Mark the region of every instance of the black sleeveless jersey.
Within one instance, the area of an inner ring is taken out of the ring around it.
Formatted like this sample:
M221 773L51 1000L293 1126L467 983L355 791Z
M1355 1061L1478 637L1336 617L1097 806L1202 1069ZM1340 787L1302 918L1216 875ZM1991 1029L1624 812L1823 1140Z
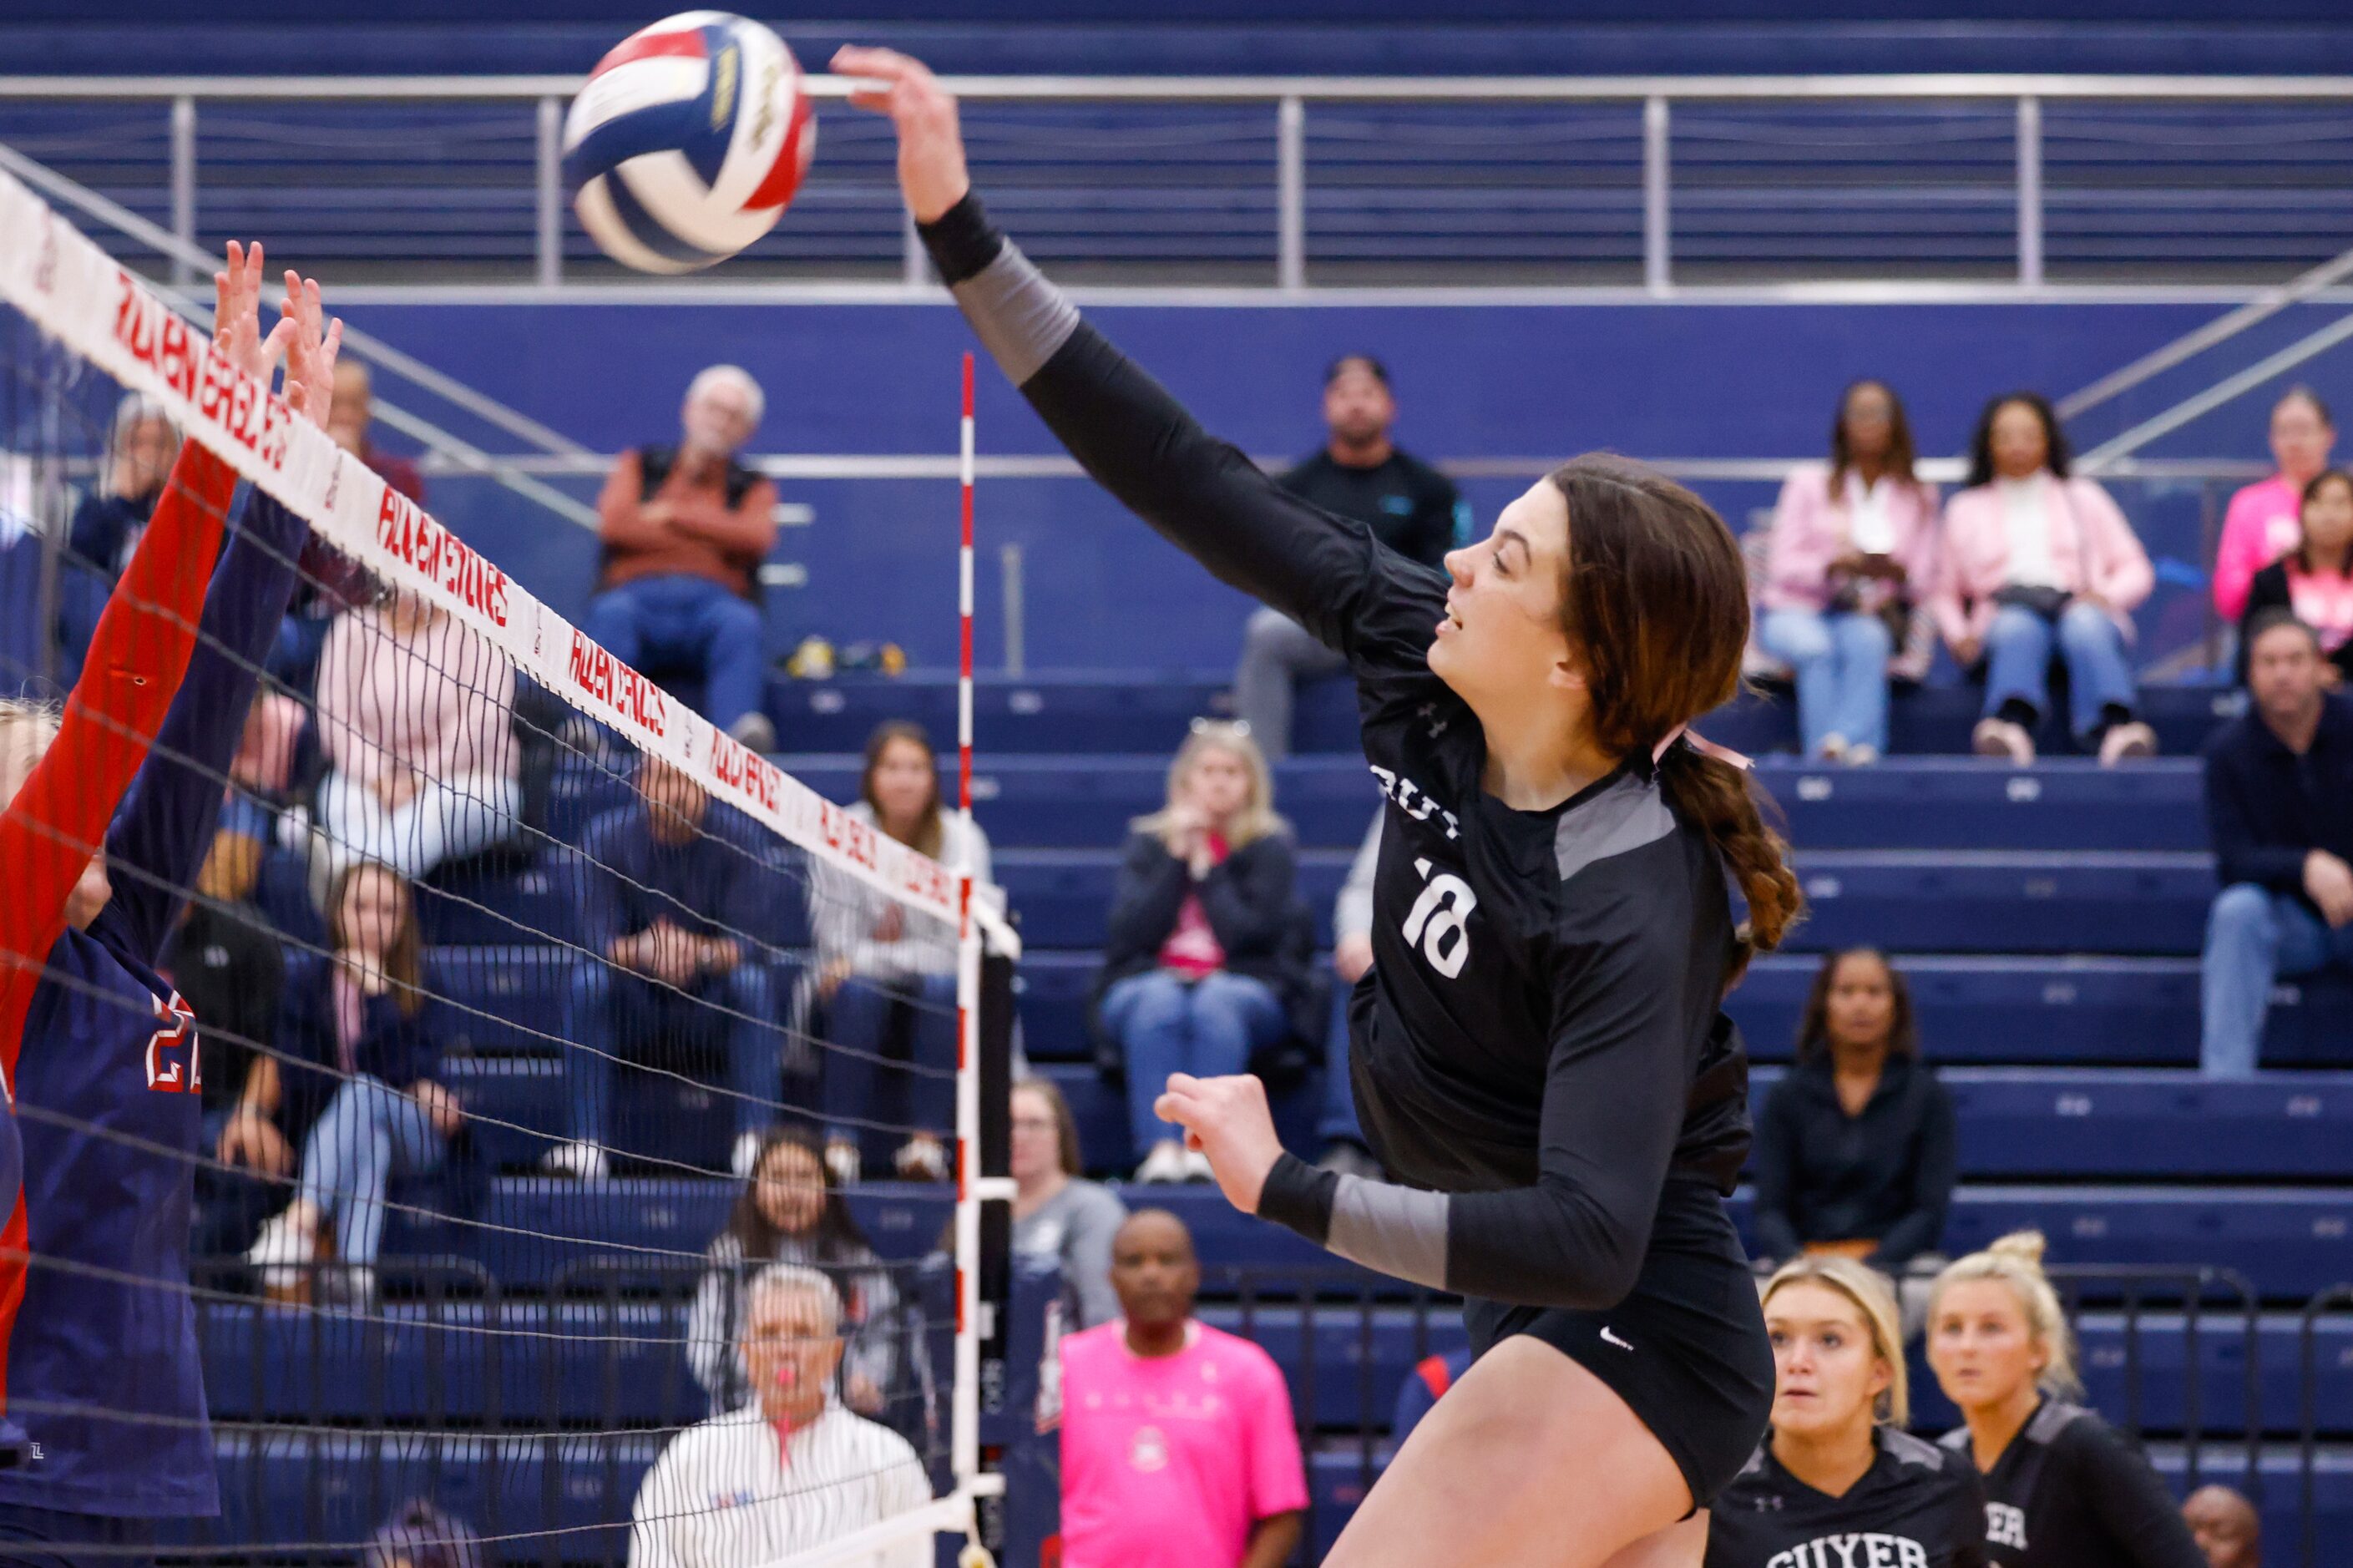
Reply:
M1770 1435L1734 1481L1716 1497L1711 1508L1704 1568L1986 1568L1984 1492L1968 1459L1899 1430L1881 1428L1876 1461L1843 1496L1831 1497L1793 1478L1770 1452Z

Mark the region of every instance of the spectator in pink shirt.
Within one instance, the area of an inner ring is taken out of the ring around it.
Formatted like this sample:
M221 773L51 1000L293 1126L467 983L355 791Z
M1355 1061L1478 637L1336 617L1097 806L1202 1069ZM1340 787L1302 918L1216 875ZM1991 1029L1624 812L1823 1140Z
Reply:
M1111 1277L1124 1317L1061 1340L1061 1538L1063 1568L1281 1568L1301 1538L1307 1495L1303 1459L1287 1385L1271 1358L1257 1345L1199 1322L1191 1315L1200 1272L1184 1222L1165 1210L1143 1210L1129 1217L1114 1237Z
M319 890L349 864L369 859L389 867L405 881L416 881L441 861L478 852L509 833L521 805L518 750L512 734L513 668L493 647L436 605L403 591L383 605L346 612L331 626L322 652L317 699L322 747L331 768L319 791L318 823L329 841L312 873Z
M1974 436L1970 486L1947 502L1943 523L1942 556L1929 605L1957 662L1966 668L1985 664L1986 710L1973 735L1974 751L2024 765L2036 754L2031 733L2050 704L2050 667L2055 647L2070 675L2071 724L2078 742L2107 765L2156 752L2156 736L2137 716L2137 689L2127 656L2132 610L2147 598L2156 582L2150 562L2121 510L2096 482L2070 475L2068 448L2050 403L2036 393L2015 393L1992 399Z
M2256 573L2249 586L2240 631L2237 678L2242 686L2247 683L2250 631L2266 610L2288 612L2311 629L2326 658L2321 670L2324 686L2343 690L2347 676L2353 673L2353 475L2332 468L2315 477L2303 490L2298 534L2288 552Z
M2231 500L2219 544L2212 582L2213 601L2220 616L2234 624L2244 619L2251 584L2256 573L2300 545L2300 505L2306 488L2327 467L2336 434L2327 405L2311 389L2298 385L2286 392L2272 408L2269 444L2280 471L2271 478L2240 489Z
M1906 647L1913 605L1932 582L1937 542L1935 492L1914 475L1915 449L1903 405L1886 384L1868 379L1852 383L1841 396L1828 465L1809 464L1792 472L1783 488L1772 527L1759 637L1764 648L1790 666L1796 682L1799 724L1806 755L1829 762L1871 763L1885 752L1891 665Z

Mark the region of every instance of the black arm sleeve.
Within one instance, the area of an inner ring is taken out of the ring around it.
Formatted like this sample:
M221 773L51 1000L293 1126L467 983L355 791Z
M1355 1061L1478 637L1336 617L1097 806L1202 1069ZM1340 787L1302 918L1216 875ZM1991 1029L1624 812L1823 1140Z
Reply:
M1693 1032L1684 996L1692 905L1673 889L1652 886L1641 900L1597 889L1598 926L1612 934L1557 956L1553 1041L1539 1118L1538 1178L1531 1186L1454 1194L1428 1192L1315 1170L1288 1153L1279 1160L1262 1192L1258 1212L1366 1267L1445 1289L1514 1304L1589 1310L1614 1307L1637 1281L1684 1114Z
M1379 547L1366 526L1334 517L1285 490L1234 447L1211 437L1174 397L1080 318L1065 298L991 226L976 195L971 195L921 233L935 262L983 342L1057 437L1098 483L1222 581L1287 614L1359 668L1420 668L1442 612L1447 584L1440 574Z
M1789 1101L1792 1091L1786 1077L1767 1094L1757 1121L1754 1148L1754 1224L1760 1252L1777 1262L1785 1261L1803 1251L1791 1210L1795 1155Z
M1911 1205L1880 1240L1873 1263L1884 1270L1899 1268L1938 1244L1946 1224L1957 1178L1957 1121L1950 1093L1940 1082L1931 1081L1923 1100L1923 1120L1912 1170Z
M2078 1418L2054 1440L2054 1447L2065 1452L2073 1484L2068 1492L2083 1500L2103 1531L2140 1568L2205 1568L2206 1563L2168 1490L2146 1460L2128 1447L2103 1421Z
M1289 843L1278 834L1261 840L1217 866L1197 885L1203 910L1229 959L1262 956L1278 951L1286 933L1295 877L1295 861Z

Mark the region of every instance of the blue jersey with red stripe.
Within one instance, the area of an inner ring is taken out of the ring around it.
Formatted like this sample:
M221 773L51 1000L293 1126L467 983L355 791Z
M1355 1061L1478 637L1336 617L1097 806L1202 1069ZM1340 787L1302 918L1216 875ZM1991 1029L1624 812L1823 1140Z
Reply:
M113 897L87 931L67 931L54 945L26 1016L15 1089L25 1163L20 1215L31 1263L5 1350L8 1411L31 1443L23 1464L0 1473L0 1502L120 1517L173 1517L217 1513L216 1471L207 1420L187 1260L195 1163L203 1157L201 1075L193 1016L154 966L215 834L226 778L265 657L294 586L293 564L306 531L301 521L257 493L209 585L195 650L155 741L104 841Z

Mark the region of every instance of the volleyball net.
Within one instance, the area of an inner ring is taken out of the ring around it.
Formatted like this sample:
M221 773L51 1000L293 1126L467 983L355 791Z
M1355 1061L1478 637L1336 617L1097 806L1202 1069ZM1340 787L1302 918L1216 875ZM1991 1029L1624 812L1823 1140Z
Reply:
M997 1492L981 1448L984 1389L1002 1386L1010 1226L1006 1160L1014 935L967 856L974 838L920 731L879 735L857 806L827 801L586 637L216 346L211 337L5 174L0 178L0 689L8 856L0 859L0 1026L18 1029L8 1080L26 1174L15 1221L0 1237L0 1327L11 1270L22 1281L5 1361L5 1413L24 1438L0 1502L101 1512L111 1486L189 1561L352 1560L373 1541L470 1540L472 1562L917 1563Z

